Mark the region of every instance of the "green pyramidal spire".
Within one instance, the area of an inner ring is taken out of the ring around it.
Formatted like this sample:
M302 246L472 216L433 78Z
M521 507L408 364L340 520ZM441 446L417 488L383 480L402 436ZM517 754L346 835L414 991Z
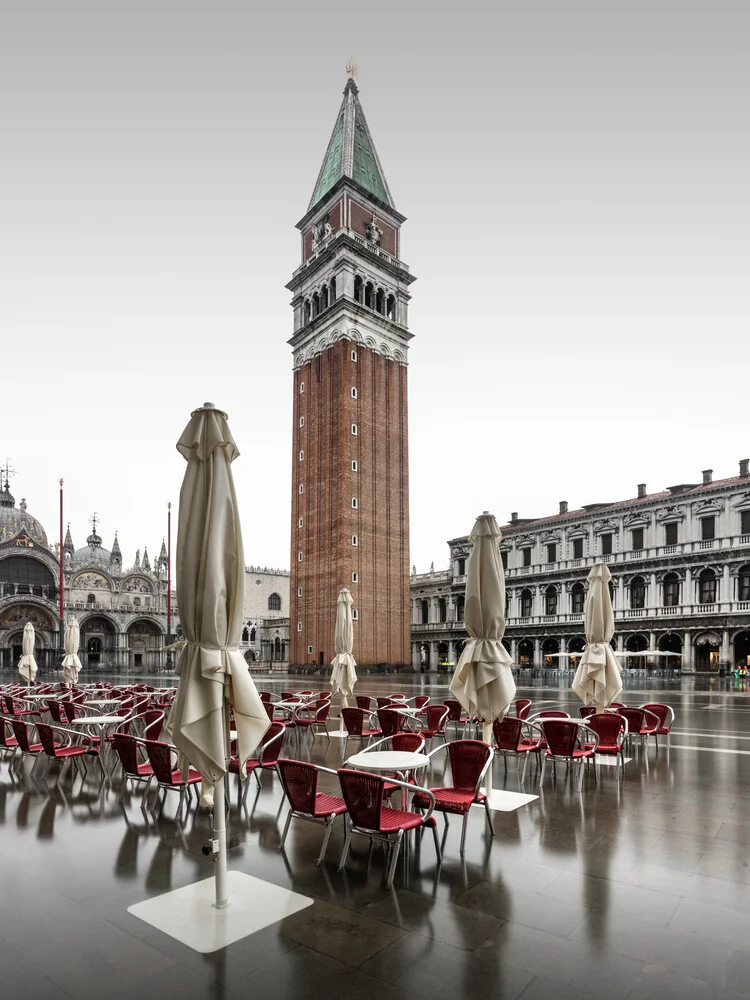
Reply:
M316 203L326 195L342 177L348 177L368 194L390 207L395 208L358 96L358 88L351 77L347 82L343 99L308 209L312 209Z

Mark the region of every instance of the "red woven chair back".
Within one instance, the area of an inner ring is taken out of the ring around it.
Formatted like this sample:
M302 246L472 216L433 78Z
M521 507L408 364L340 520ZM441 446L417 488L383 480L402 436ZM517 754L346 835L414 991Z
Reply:
M287 700L292 699L294 698L294 694L293 692L285 691L287 692L283 691L281 693L281 699L283 700Z
M144 741L149 759L158 782L169 785L173 784L172 753L169 745L158 741Z
M331 706L329 701L325 701L316 703L316 722L326 722L328 718Z
M299 812L310 813L314 812L316 794L317 790L318 772L314 765L300 761L284 759L278 759L278 768L283 786L292 809Z
M420 752L424 745L424 738L418 733L412 733L400 732L391 737L391 746L394 751L403 752Z
M266 731L260 743L261 751L261 759L264 766L274 764L278 761L283 745L283 735L285 731L285 726L280 723L273 723Z
M587 717L586 723L588 727L596 733L599 738L599 748L613 747L617 744L617 740L620 733L624 728L624 723L623 719L620 715L611 713L595 713Z
M0 746L10 749L14 748L13 744L8 743L9 736L6 727L10 720L0 718Z
M52 698L46 702L47 708L54 723L61 725L68 721L67 719L63 719L62 710L60 703Z
M515 702L516 717L521 720L526 720L529 714L532 702L531 699L517 699Z
M446 699L444 702L444 706L448 708L449 712L447 722L457 722L461 720L461 712L462 710L460 702L456 700Z
M265 701L262 703L267 715L270 720L273 720L274 716L274 707L272 703Z
M446 714L446 705L430 705L425 709L426 728L434 731L438 733L444 733L446 723L449 719L449 713Z
M21 720L14 718L11 722L18 745L24 753L30 753L30 743L28 733L27 725Z
M260 697L262 702L267 703L271 701L271 692L265 691L259 691L258 693Z
M429 696L423 695L419 695L415 697L414 702L415 707L419 710L423 708L428 704L430 700Z
M376 700L377 708L380 709L388 707L392 704L392 699L389 697L377 697Z
M341 714L347 733L351 736L361 736L363 728L365 715L363 710L358 708L342 708Z
M13 698L9 695L3 695L2 698L3 703L7 712L12 715L14 714L14 702Z
M346 769L342 769L337 772L343 796L353 825L367 829L379 831L381 827L381 817L384 789L384 779L380 776Z
M585 719L599 712L596 706L581 706L578 710L580 718Z
M545 710L539 713L538 717L544 719L566 719L570 717L568 712L561 710Z
M482 771L492 751L488 745L481 741L475 740L455 740L448 745L453 787L463 791L474 791L477 787Z
M554 756L572 757L577 744L579 728L576 722L559 719L547 719L540 724L550 752Z
M522 720L517 717L506 716L502 721L496 719L493 724L493 732L494 738L499 750L515 751L521 739Z
M81 714L81 709L74 702L66 700L61 702L60 703L62 711L68 724L70 724L77 716Z
M165 711L158 709L151 709L145 711L142 716L145 725L144 732L144 738L150 740L158 740L161 734L165 717Z
M132 775L139 776L138 767L139 762L137 749L138 745L136 738L122 733L115 733L113 738L116 752L126 773Z
M369 696L358 695L356 698L357 707L365 711L369 711L370 707L371 699Z
M619 714L627 720L629 734L640 733L643 727L644 717L644 710L641 708L623 708L619 709Z
M651 713L657 717L659 721L659 728L665 727L669 716L670 706L663 703L650 703L642 706L643 709Z
M395 710L384 708L377 711L377 716L379 724L383 737L392 737L398 732L401 724L402 718Z
M48 724L37 722L36 727L40 741L45 753L50 757L56 757L56 748L53 731Z

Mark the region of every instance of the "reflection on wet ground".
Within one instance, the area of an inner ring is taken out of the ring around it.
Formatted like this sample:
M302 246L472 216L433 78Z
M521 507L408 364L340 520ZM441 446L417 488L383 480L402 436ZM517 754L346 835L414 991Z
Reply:
M276 775L265 773L259 794L252 783L245 810L239 807L233 783L229 817L230 867L314 898L314 905L216 954L201 956L127 913L130 904L212 875L212 864L201 851L209 836L208 817L191 806L181 825L173 820L178 796L169 795L161 817L152 810L156 793L122 788L119 773L107 782L93 766L85 780L71 770L60 778L53 764L41 779L31 778L29 763L0 766L0 842L3 852L0 928L0 995L12 998L240 997L301 998L334 995L368 998L555 998L626 997L737 998L750 996L750 823L750 695L717 678L655 679L628 677L627 702L668 701L677 712L670 747L634 752L620 784L614 768L602 768L599 784L587 776L580 796L561 769L539 789L531 766L524 790L540 796L514 812L494 812L496 837L489 836L481 810L470 816L465 860L459 856L460 821L450 824L442 869L437 869L430 839L398 869L393 891L383 889L384 856L355 841L346 873L336 871L343 837L335 826L325 866L315 867L323 828L293 821L284 854L278 852L280 789ZM518 689L538 707L578 708L566 676ZM416 676L411 683L391 678L362 678L359 693L421 692L441 701L448 687ZM342 741L317 738L311 759L334 768L341 765ZM519 792L516 768L496 761L493 786ZM317 685L286 678L257 681L268 690ZM296 756L293 742L284 754Z

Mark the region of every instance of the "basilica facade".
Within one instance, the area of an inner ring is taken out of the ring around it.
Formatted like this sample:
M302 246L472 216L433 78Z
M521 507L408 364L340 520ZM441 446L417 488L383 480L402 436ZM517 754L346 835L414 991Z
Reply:
M712 470L704 470L701 483L682 483L652 494L640 483L635 498L620 501L591 503L572 511L564 500L555 514L538 518L522 518L515 512L502 528L501 551L506 574L506 645L518 666L552 667L583 651L587 574L595 561L607 562L612 575L611 589L616 626L615 644L624 666L669 666L684 673L717 671L750 662L750 477L748 460L740 461L738 476L714 481ZM449 540L450 568L411 576L412 664L414 670L453 669L467 634L463 623L466 567L471 547L467 535Z

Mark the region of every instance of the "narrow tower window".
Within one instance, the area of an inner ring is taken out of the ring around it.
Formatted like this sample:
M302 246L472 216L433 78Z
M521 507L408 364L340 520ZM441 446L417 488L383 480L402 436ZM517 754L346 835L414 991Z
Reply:
M352 535L352 545L354 546L358 546L358 539L357 535Z
M303 484L299 484L298 491L299 494L303 494L304 492L304 486Z
M352 435L356 436L358 433L357 425L352 423L351 427L351 431Z
M351 504L352 508L355 509L358 507L358 501L357 497L352 497Z
M358 581L358 574L356 571L352 573L352 583L357 583Z
M351 354L351 358L352 362L357 362L358 358L357 351L352 349Z
M302 551L298 551L298 562L301 562L303 558L303 554Z
M352 609L352 619L357 621L358 617L358 613L357 609Z
M305 419L302 415L299 419L299 426L302 427L303 427L305 423Z
M301 598L303 590L301 586L300 585L297 589L297 596Z
M300 621L298 621L297 626L297 630L298 632L302 632L302 622Z
M303 527L303 518L299 518L298 523L298 527L301 528Z
M356 387L352 387L351 390L351 395L353 399L357 399L358 397L358 392Z
M303 461L304 459L304 451L302 450L300 450L299 455L299 461Z
M301 382L300 385L300 390L299 388L300 393L304 393L305 389L305 385L304 382Z

